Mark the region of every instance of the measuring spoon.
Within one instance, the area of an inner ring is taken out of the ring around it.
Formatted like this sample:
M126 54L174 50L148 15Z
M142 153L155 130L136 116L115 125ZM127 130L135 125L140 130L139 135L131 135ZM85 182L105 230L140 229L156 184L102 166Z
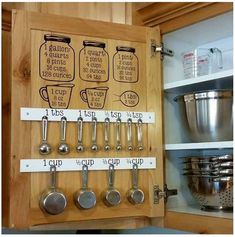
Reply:
M58 147L58 152L63 155L68 154L70 150L69 146L66 142L66 133L67 121L66 117L62 117L61 120L61 142Z
M118 151L122 149L121 142L121 120L119 117L116 122L116 150Z
M111 148L109 144L109 140L110 128L110 120L109 118L105 118L104 127L104 139L105 143L104 148L105 151L109 151Z
M114 187L114 165L112 164L110 164L108 174L108 188L103 194L103 199L104 203L108 206L114 206L118 205L121 201L121 196L120 192L116 189Z
M141 119L138 119L137 124L137 143L138 141L137 149L138 151L142 151L144 148L142 142L142 124L143 124Z
M88 187L88 167L87 165L83 165L82 170L82 188L76 192L74 194L74 201L77 207L81 209L89 209L95 206L96 202L96 196L94 192L90 189Z
M127 148L130 152L131 151L133 150L132 141L132 120L130 117L127 121L127 146L128 144Z
M91 150L96 152L98 150L97 141L97 121L96 117L93 117L92 120L92 143Z
M84 151L84 147L82 142L83 132L83 121L82 117L79 117L77 122L78 124L77 123L78 127L78 143L76 149L78 152L82 152Z
M128 201L133 204L140 204L144 202L144 192L140 189L138 187L138 166L137 164L133 164L132 175L132 188L128 191L127 196Z
M51 147L47 142L47 138L48 124L48 120L47 116L43 116L42 119L42 141L40 145L39 146L39 153L42 155L46 155L50 153L51 151Z
M41 196L39 203L41 209L46 212L52 215L56 215L59 214L64 211L64 210L67 205L67 201L65 196L63 192L56 188L56 166L51 166L50 169L51 183L51 187L44 192Z

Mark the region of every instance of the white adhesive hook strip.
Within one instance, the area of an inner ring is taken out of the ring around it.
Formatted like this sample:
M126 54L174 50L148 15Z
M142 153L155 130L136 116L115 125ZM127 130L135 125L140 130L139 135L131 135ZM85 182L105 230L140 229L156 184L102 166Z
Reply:
M139 118L140 119L141 119L143 123L155 123L155 113L153 112L145 112L123 111L114 111L108 110L110 111L102 110L83 110L61 109L56 109L36 108L21 108L21 112L20 116L21 120L32 121L41 121L43 116L47 116L48 117L48 121L60 121L61 117L65 116L67 119L67 121L73 122L77 122L78 117L82 117L84 122L90 122L92 121L92 117L96 117L97 118L97 122L104 122L105 118L109 118L111 123L112 122L116 122L117 118L121 118L121 122L127 122L128 119L131 118L133 123L137 123Z
M50 172L50 166L54 165L57 167L57 171L81 171L84 164L87 165L89 170L108 170L110 163L114 165L115 169L119 170L132 169L133 164L137 164L139 169L156 169L156 157L121 157L117 158L72 158L60 159L62 158L54 159L24 159L20 160L20 172Z

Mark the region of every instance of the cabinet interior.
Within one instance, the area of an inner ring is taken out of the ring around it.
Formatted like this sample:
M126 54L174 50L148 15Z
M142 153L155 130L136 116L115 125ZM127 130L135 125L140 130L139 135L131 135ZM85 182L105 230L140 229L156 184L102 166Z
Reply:
M233 18L232 11L228 13L203 21L181 29L164 35L163 40L164 46L174 51L174 57L165 57L163 63L164 97L164 118L165 140L165 158L166 182L169 188L176 188L179 195L168 198L167 206L167 210L202 215L212 216L228 218L232 218L232 213L218 212L209 212L200 210L200 207L193 198L188 188L186 177L183 176L182 161L179 157L194 155L220 155L233 153L233 146L232 141L220 142L194 143L190 139L181 124L179 111L173 98L183 93L202 90L215 89L224 89L233 88L233 23ZM182 53L199 47L204 48L217 47L222 51L223 61L223 68L219 71L213 74L209 74L204 76L186 79L184 77L182 58ZM193 143L193 149L185 145L188 143Z

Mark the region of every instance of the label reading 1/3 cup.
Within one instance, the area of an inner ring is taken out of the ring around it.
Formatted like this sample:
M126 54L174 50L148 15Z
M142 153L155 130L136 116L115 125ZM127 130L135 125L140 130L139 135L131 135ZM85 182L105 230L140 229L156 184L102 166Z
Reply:
M73 48L69 45L71 41L70 37L55 35L44 35L45 42L40 46L39 53L40 57L39 58L39 73L41 78L48 81L65 82L73 81L75 76L75 53Z
M84 40L86 41L83 41L84 48L80 51L79 56L79 75L82 80L92 82L105 82L109 80L109 58L108 54L105 50L105 43L101 42L91 41Z

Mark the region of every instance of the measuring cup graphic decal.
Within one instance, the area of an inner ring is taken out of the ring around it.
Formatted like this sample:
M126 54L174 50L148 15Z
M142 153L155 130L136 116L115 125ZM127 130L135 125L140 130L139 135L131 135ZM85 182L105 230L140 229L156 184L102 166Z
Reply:
M71 96L73 87L76 85L68 83L67 83L65 84L49 85L40 88L39 93L42 99L49 103L50 108L67 109L70 103Z
M129 90L130 91L126 91L121 94L122 95L116 95L116 94L114 95L120 98L118 100L114 100L113 102L120 101L121 101L121 102L124 106L131 107L136 107L134 106L138 105L139 101L139 97L137 93L133 91Z
M107 92L109 88L107 87L96 87L94 88L87 88L83 90L80 91L80 95L82 100L87 103L89 108L94 109L101 109L104 107L106 99Z

